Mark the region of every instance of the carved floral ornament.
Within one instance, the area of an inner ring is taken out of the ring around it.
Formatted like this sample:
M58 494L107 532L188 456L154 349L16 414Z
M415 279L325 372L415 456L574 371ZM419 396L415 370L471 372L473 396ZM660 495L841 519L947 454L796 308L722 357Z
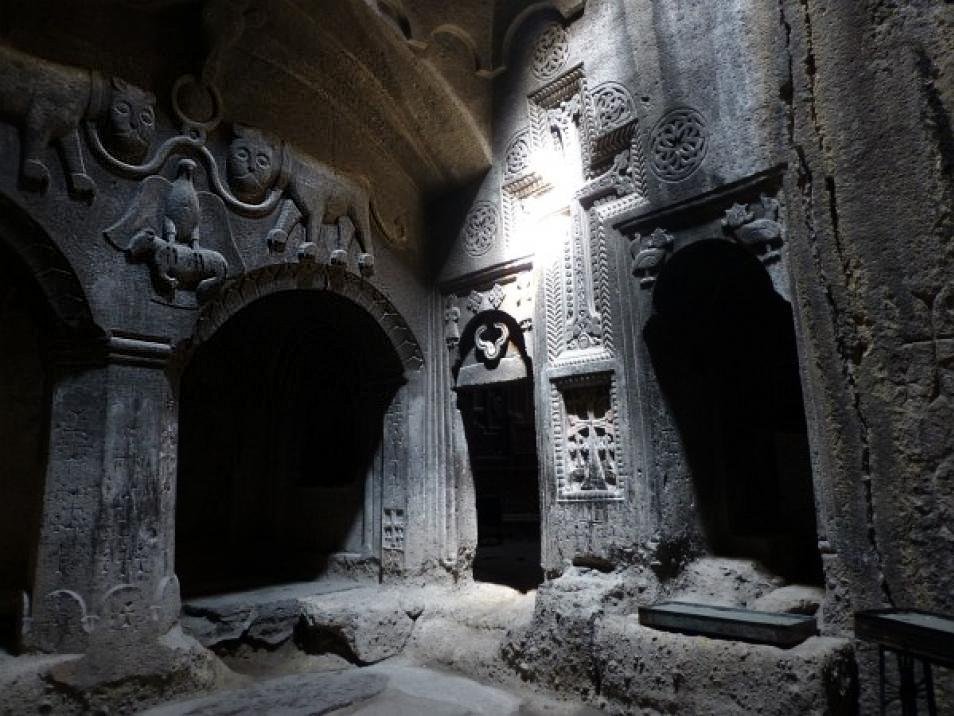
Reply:
M499 218L496 205L488 201L478 201L473 206L467 216L461 232L465 250L470 256L479 257L487 253L493 245L496 239Z
M519 176L525 172L530 168L530 164L532 152L532 147L531 138L529 130L522 130L514 136L507 148L505 158L505 176L510 177Z
M537 37L533 50L531 61L531 71L537 78L545 80L555 76L565 65L569 56L569 45L567 33L563 26L555 21L545 26Z
M632 101L625 87L616 83L604 83L593 90L593 102L598 126L601 131L605 131L629 121L634 115Z
M255 130L234 125L224 180L219 161L208 145L208 136L222 124L222 102L215 88L190 76L181 77L171 88L171 105L180 130L157 146L156 96L116 78L43 60L0 45L0 120L19 127L21 139L20 186L27 191L45 191L50 184L47 147L57 147L71 198L91 202L98 188L86 170L85 152L89 150L102 166L116 175L139 182L137 194L124 213L103 231L105 239L131 261L148 263L156 290L174 304L179 290L194 292L199 300L209 297L225 280L246 271L229 229L229 214L245 219L261 219L278 212L265 240L270 253L282 253L293 229L301 225L304 235L298 251L299 260L346 264L352 242L360 246L356 265L364 277L373 274L368 190ZM205 95L212 110L201 120L189 115L188 93ZM322 220L329 206L343 207L329 239L323 239ZM170 165L175 168L174 180L167 179ZM31 94L23 95L22 86L31 86Z
M705 158L708 148L709 137L706 121L700 113L692 108L683 107L672 110L661 117L652 130L650 142L651 148L651 167L655 175L663 181L674 182L686 179L697 170Z

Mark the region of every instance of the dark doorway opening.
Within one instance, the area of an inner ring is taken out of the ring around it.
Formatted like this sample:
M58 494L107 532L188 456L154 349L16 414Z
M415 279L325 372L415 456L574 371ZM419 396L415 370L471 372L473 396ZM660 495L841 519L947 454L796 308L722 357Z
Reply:
M654 314L643 329L655 372L682 437L709 543L716 554L754 558L790 581L821 584L822 574L817 535L807 428L800 383L794 323L790 305L775 290L762 262L740 247L722 240L701 241L676 253L658 277L653 296Z
M4 452L0 465L0 650L15 652L18 647L18 626L23 594L32 592L48 451L50 396L49 373L45 356L51 318L46 300L27 272L12 255L0 249L0 439Z
M335 294L317 290L271 294L240 311L197 349L184 374L180 385L180 420L176 528L176 569L185 597L317 579L325 574L333 556L344 553L371 566L380 557L380 446L385 412L403 380L403 364L381 327L361 307Z
M473 568L475 581L498 583L523 591L534 589L542 582L540 506L533 400L530 379L471 387L459 390L458 403L463 415L474 479L477 516L478 542Z

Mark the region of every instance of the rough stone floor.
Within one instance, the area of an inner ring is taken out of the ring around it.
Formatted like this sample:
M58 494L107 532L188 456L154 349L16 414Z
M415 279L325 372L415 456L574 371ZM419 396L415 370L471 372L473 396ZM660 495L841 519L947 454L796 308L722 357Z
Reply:
M552 701L532 692L500 688L437 669L418 666L402 659L361 668L353 666L326 671L317 670L294 675L264 679L246 687L224 690L204 697L175 702L146 712L147 716L210 716L248 714L352 714L364 716L440 716L491 715L495 716L524 715L582 716L602 713L590 707Z
M814 636L792 650L662 632L639 625L634 601L667 597L759 607L767 611L791 611L818 604L810 589L775 586L746 562L710 559L688 567L665 595L642 594L639 576L575 569L527 594L494 584L373 586L350 579L333 579L185 600L182 625L163 636L150 658L136 642L114 653L135 658L83 657L78 655L5 657L0 653L0 714L40 713L258 714L495 714L546 714L576 716L587 714L758 714L782 716L853 713L853 657L848 640Z

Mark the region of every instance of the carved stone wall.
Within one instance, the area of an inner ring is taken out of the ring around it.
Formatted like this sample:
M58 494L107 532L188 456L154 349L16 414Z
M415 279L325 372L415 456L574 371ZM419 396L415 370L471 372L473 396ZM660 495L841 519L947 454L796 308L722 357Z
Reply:
M18 606L22 646L33 649L76 652L151 639L167 632L179 617L179 586L174 570L174 504L178 431L177 379L190 351L243 306L266 294L307 289L330 291L353 302L378 325L393 348L408 382L389 416L378 462L388 477L376 500L406 520L423 512L423 485L406 486L423 453L422 398L425 356L414 335L425 321L413 310L414 330L402 315L427 294L395 258L392 245L375 251L373 235L388 242L368 182L319 162L269 132L235 122L216 87L192 76L163 79L147 90L103 72L51 62L2 43L0 47L0 156L0 241L27 277L32 273L51 315L51 425L42 487L43 517L23 606ZM388 578L419 569L428 558L432 535L428 533L389 543ZM368 540L379 550L386 519L383 506L367 526Z

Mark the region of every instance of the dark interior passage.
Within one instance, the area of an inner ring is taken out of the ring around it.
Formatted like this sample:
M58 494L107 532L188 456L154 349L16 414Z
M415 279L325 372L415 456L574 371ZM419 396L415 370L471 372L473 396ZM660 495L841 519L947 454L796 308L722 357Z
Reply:
M182 379L180 393L179 467L176 524L176 570L186 596L318 578L324 573L329 555L346 552L368 557L380 555L380 446L384 414L403 379L401 362L383 331L363 309L346 299L326 291L283 292L262 299L243 309L197 350Z
M502 584L524 591L535 588L542 582L540 531L540 503L533 403L530 380L513 381L469 388L459 392L458 403L463 415L475 485L478 528L478 544L473 567L474 580Z
M16 645L16 621L23 593L32 591L33 573L47 458L50 396L44 357L50 319L45 299L24 269L4 251L0 251L0 441L4 451L0 466L0 649L14 650Z
M676 253L660 275L653 293L654 314L643 331L658 380L681 434L695 485L698 503L711 548L718 554L757 558L779 574L792 581L820 583L822 576L818 549L807 428L801 390L793 319L790 306L774 289L765 267L747 251L724 240L698 242Z

